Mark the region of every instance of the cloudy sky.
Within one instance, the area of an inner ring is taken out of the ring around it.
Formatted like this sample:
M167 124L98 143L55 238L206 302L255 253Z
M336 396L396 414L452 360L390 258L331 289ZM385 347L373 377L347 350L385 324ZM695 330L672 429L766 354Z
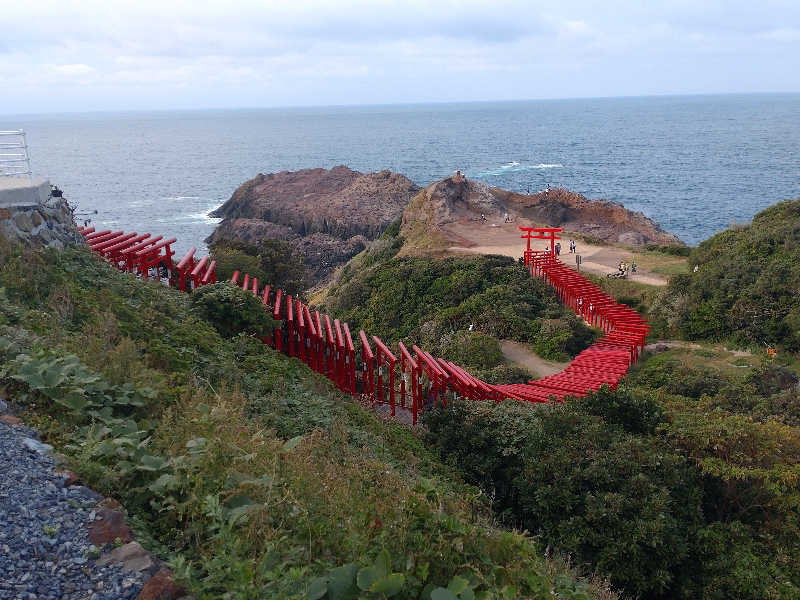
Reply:
M702 93L800 92L800 0L547 0L335 0L227 0L0 0L0 113L136 109L151 109L395 103Z

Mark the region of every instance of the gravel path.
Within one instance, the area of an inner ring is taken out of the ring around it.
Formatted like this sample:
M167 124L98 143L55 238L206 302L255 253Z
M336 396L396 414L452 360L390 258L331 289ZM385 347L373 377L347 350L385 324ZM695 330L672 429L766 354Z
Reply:
M90 542L86 525L95 519L95 505L103 498L91 490L80 486L64 487L65 476L55 472L55 461L47 454L48 446L38 441L35 432L20 425L10 426L0 422L0 600L28 600L51 599L80 600L112 600L136 598L148 576L140 572L123 572L119 565L100 566L95 563L98 552Z

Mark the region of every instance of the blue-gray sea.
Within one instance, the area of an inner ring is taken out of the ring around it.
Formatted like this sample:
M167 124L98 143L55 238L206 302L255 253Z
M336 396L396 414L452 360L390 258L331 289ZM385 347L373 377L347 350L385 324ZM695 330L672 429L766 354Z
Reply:
M363 173L390 168L423 185L450 175L456 168L491 185L527 193L559 185L592 198L606 198L646 214L692 246L732 224L748 222L756 212L781 200L800 197L800 94L653 97L380 106L27 115L0 115L0 129L25 129L34 171L59 185L81 212L99 211L91 217L97 226L178 236L178 251L201 243L217 222L206 214L227 200L238 185L260 173L344 164Z

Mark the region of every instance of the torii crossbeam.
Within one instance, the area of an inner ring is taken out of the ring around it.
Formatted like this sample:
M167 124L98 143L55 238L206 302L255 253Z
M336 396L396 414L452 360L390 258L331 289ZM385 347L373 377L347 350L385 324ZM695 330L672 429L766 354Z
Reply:
M539 239L550 240L550 254L555 257L555 240L559 240L562 238L555 234L563 232L563 227L527 227L519 226L519 230L523 232L522 238L527 240L527 247L524 255L525 259L525 265L529 264L533 251L531 247L531 239Z

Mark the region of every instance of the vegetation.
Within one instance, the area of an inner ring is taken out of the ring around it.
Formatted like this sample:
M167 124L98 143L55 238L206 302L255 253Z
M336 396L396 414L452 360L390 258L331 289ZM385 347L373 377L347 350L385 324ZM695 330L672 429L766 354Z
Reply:
M727 230L701 243L689 256L690 273L673 277L653 312L653 318L662 331L689 339L731 339L743 345L774 344L792 352L800 351L800 304L797 300L797 291L800 287L800 199L778 203L756 215L750 226Z
M222 313L241 297L220 286L194 297L119 273L84 250L34 252L0 241L0 386L12 401L26 408L25 419L61 451L85 483L123 502L139 541L166 557L197 598L572 598L614 598L603 584L580 579L562 560L546 559L533 539L496 526L485 494L462 481L406 429L381 422L300 363L266 348L257 338L219 326Z
M613 392L604 389L586 398L555 405L528 405L509 401L499 405L453 402L427 415L428 441L451 464L494 499L495 510L509 522L541 536L544 542L611 576L612 582L631 594L652 598L780 598L800 595L800 553L798 512L800 461L800 429L769 419L759 422L722 405L722 396L699 404L691 398L673 395L666 400L647 388L632 387Z
M595 338L597 334L558 302L552 289L543 282L531 278L526 269L507 257L491 256L440 259L396 256L404 239L388 229L382 238L340 270L327 295L320 300L326 309L349 323L353 330L364 329L388 342L410 341L437 355L459 363L478 376L497 378L497 369L506 369L498 343L498 339L511 339L532 344L536 352L547 359L564 360L586 348Z
M309 273L301 255L297 254L284 240L265 239L256 244L235 240L222 239L211 245L211 257L217 261L216 269L218 281L229 281L235 270L240 270L242 274L247 273L264 284L269 283L275 288L281 288L286 293L300 298L310 284Z

